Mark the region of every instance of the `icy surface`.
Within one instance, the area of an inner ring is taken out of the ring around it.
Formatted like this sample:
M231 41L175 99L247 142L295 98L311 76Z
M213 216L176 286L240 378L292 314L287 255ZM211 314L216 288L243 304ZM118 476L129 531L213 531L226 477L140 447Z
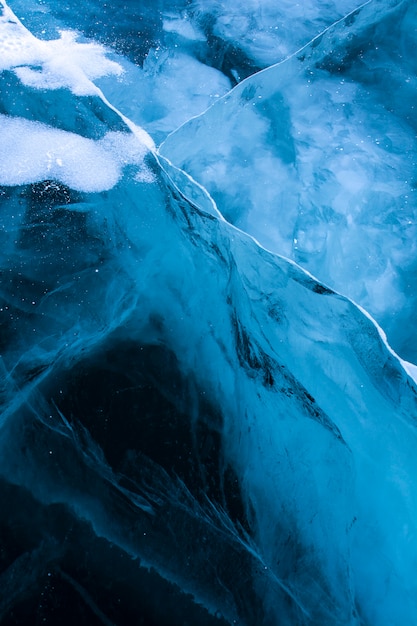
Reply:
M205 18L210 24L210 30L213 35L235 47L238 46L261 67L265 67L283 59L321 32L330 24L358 7L360 3L354 0L341 0L322 2L311 0L295 3L290 0L284 0L278 3L270 0L263 1L255 0L244 1L240 0L232 0L225 5L219 0L196 0L192 3L193 11L197 12L201 20Z
M415 7L406 3L375 1L335 25L293 57L244 81L202 116L189 122L166 140L160 151L206 187L227 219L251 234L267 248L294 259L330 286L354 299L371 313L386 331L393 346L408 360L417 360L417 347L414 326L417 304L414 286L417 196L415 175L417 158L415 99L416 76L414 58L409 52L415 40ZM389 81L392 87L387 95L386 85ZM369 43L370 31L375 33Z
M202 112L235 84L249 75L288 56L336 20L358 5L355 1L289 3L285 2L239 2L235 0L226 4L213 0L186 2L182 0L144 0L127 3L121 0L105 3L95 0L84 0L81 11L70 3L60 3L53 0L12 0L11 6L35 35L41 39L60 39L63 30L68 38L68 27L103 44L116 53L108 61L124 67L118 81L102 79L98 82L113 103L125 114L152 133L154 140L158 143L189 118ZM94 56L91 41L87 60Z
M413 162L416 147L412 95L415 91L415 9L412 3L372 0L347 18L339 19L353 7L345 3L228 3L130 3L85 2L79 5L0 0L0 221L0 621L2 625L43 623L88 626L115 624L289 626L415 626L417 619L417 389L413 362L414 260ZM336 20L335 24L296 55L247 79L221 97L240 76L283 55L272 28L280 14L283 46L294 49ZM170 135L157 153L155 146L172 128L214 101L214 105ZM388 66L399 92L385 94L383 77ZM386 330L403 346L402 361L387 343ZM368 310L383 320L377 327Z

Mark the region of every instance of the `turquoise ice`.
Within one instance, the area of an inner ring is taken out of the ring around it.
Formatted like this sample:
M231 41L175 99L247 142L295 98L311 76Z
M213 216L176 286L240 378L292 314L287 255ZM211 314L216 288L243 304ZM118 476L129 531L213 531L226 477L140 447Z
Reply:
M344 2L272 3L165 2L69 4L0 0L0 583L1 624L115 624L289 626L414 626L417 620L417 419L417 392L414 361L414 197L415 121L413 117L415 14L413 3L373 0L359 7Z

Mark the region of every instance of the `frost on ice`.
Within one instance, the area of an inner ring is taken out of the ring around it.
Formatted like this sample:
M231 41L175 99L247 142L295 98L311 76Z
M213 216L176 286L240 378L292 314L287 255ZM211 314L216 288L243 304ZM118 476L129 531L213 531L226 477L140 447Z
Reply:
M388 345L394 336L401 357L414 361L413 309L414 226L413 165L415 141L412 103L416 69L411 53L417 17L412 2L322 3L264 3L158 2L67 5L20 0L0 3L0 44L5 51L0 79L0 366L1 377L0 460L0 623L5 624L114 624L290 626L414 626L417 620L416 562L417 391L412 363L406 365ZM388 68L402 90L384 97L383 74Z

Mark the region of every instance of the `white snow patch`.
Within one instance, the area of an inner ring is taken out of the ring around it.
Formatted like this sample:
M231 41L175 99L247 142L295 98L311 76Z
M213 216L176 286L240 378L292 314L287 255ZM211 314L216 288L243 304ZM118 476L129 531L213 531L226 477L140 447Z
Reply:
M103 139L96 141L75 134L21 118L10 118L0 114L0 132L2 139L0 146L0 185L17 185L28 184L41 180L50 179L57 180L76 190L87 192L98 192L110 189L117 183L122 174L122 170L125 165L138 165L142 181L152 177L142 161L147 151L147 147L138 142L136 137L128 133L108 132Z
M70 31L62 31L60 39L46 41L38 39L29 32L12 12L4 1L3 13L0 17L0 70L14 70L21 81L28 86L41 89L48 89L69 88L75 95L96 95L96 88L92 80L109 74L120 75L123 71L120 65L106 57L106 48L94 42L82 43L77 42L77 34Z

